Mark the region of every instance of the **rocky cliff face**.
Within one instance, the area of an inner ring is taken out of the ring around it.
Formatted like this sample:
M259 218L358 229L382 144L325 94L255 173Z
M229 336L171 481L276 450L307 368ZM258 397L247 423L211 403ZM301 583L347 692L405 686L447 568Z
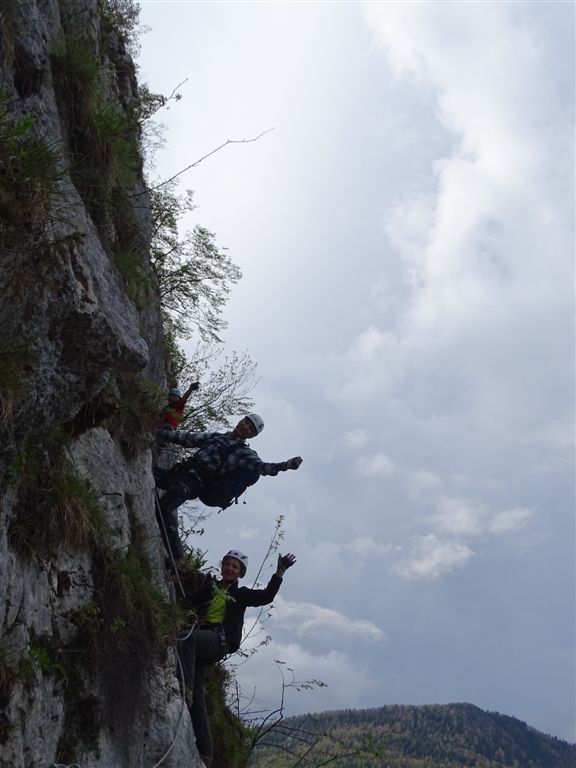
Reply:
M191 727L174 674L173 643L175 622L154 511L154 487L151 472L150 438L165 382L160 307L149 265L150 213L143 182L139 146L139 103L135 75L117 10L128 4L88 0L1 0L0 5L0 361L0 491L0 766L35 768L63 765L125 767L199 765Z

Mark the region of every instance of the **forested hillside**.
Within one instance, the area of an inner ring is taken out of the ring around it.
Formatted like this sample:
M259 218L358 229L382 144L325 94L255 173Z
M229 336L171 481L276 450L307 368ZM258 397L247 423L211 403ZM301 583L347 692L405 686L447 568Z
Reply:
M572 768L576 765L576 746L537 731L518 719L493 712L486 712L470 704L414 706L391 705L373 709L332 711L286 719L261 736L253 753L251 768L287 768L298 765L302 768L330 765L334 768L365 768L376 766L391 768L455 768L460 765L481 768Z

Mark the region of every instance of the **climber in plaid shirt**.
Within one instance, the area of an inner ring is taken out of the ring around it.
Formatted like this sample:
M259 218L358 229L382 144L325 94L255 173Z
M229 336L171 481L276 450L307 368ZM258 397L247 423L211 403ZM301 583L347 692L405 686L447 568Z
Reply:
M238 422L235 428L229 433L198 433L180 430L162 429L157 433L160 439L188 447L198 449L191 457L170 470L155 468L154 473L157 487L166 491L159 503L161 518L159 522L166 546L176 561L182 557L183 549L178 534L178 519L177 510L186 500L198 498L209 505L225 507L247 487L263 475L274 476L282 471L298 469L302 462L301 457L295 457L280 463L263 462L256 452L247 445L245 441L259 434L264 427L264 421L256 414L250 414ZM210 498L210 491L217 481L225 477L229 487L228 498L223 501Z

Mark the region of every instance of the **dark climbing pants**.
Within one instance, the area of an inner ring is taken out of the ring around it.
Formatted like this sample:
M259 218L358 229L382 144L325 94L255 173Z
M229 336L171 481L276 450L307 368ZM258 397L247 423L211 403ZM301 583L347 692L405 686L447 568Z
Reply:
M171 553L176 561L183 556L183 549L178 532L178 516L177 509L187 500L197 498L202 489L202 480L193 472L187 472L171 477L169 471L156 468L154 472L157 487L165 490L164 495L160 498L157 511L157 519L165 546L169 554Z
M186 694L186 699L194 730L197 748L201 757L211 759L213 755L213 744L208 719L205 698L205 677L208 666L220 660L225 655L226 651L217 632L208 629L202 630L198 629L193 631L187 639L179 643L178 653L182 669Z

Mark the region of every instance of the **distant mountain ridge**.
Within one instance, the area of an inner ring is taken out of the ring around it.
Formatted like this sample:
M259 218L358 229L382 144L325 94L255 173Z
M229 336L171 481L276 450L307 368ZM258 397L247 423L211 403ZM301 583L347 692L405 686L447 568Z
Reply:
M483 710L471 704L461 703L444 705L389 705L374 709L329 711L284 719L259 739L250 763L251 768L312 768L329 764L333 768L457 768L464 766L471 768L576 768L576 745L542 733L513 717Z

